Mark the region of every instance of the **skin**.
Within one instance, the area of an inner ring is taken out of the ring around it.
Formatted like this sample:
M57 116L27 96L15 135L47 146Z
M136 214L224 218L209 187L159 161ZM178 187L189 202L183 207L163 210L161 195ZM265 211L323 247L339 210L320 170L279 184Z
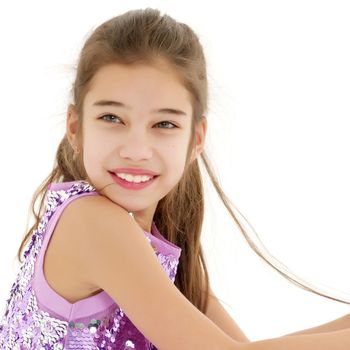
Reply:
M188 92L181 84L172 70L164 62L153 66L140 65L136 66L125 66L116 64L105 66L98 71L93 79L92 86L85 98L83 106L83 145L77 143L77 115L73 109L68 109L67 118L67 137L73 147L78 146L83 152L83 160L90 182L100 193L125 209L134 213L134 217L143 230L150 232L152 219L159 200L165 196L176 184L182 176L189 142L192 111ZM290 334L284 337L251 343L215 298L210 298L208 315L227 335L243 344L239 349L309 349L313 348L324 349L334 348L335 344L339 344L339 349L345 349L345 343L349 337L348 329L349 319L348 315L338 320L310 329ZM152 170L161 175L150 187L137 191L126 190L113 182L107 170L117 167L132 167ZM203 151L208 121L204 118L196 127L196 145L191 158L191 162ZM94 107L93 103L100 99L116 100L130 106L130 110L120 107ZM182 110L187 114L183 117L166 114L153 114L151 110L160 108L174 108ZM174 122L178 128L168 129L157 124L164 121ZM97 118L108 114L119 116L121 120L109 116L105 121ZM332 332L327 334L314 334L304 338L302 334Z
M93 78L91 88L86 95L83 104L83 144L79 146L77 137L78 125L78 117L73 108L68 108L66 130L68 139L72 146L83 150L83 162L91 184L103 195L126 210L133 213L135 219L144 231L150 232L153 217L158 203L179 181L183 174L190 139L192 110L189 93L181 83L176 74L166 62L160 60L154 65L143 65L130 66L118 64L106 65L99 69ZM125 189L114 182L108 170L127 167L151 170L160 175L150 186L140 190ZM204 147L207 128L207 119L203 118L195 128L196 145L191 154L191 162L201 153ZM130 108L118 106L93 106L95 102L101 100L112 100L121 102ZM171 114L167 112L157 113L151 111L162 108L173 108L185 112L185 116Z

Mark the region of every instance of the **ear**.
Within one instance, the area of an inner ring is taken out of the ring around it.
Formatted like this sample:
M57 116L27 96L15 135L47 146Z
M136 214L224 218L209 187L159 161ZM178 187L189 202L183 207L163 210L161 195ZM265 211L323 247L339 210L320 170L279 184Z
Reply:
M203 115L200 121L196 124L195 129L195 137L196 141L195 146L192 153L191 161L196 159L198 155L200 155L204 148L207 130L207 120L206 116Z
M77 146L77 142L78 122L78 115L75 110L74 105L70 104L67 111L66 128L66 132L68 140L72 147L74 148Z

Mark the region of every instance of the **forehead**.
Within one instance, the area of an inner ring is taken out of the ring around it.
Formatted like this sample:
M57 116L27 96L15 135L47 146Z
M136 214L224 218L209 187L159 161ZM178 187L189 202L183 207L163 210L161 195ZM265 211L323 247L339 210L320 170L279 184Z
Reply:
M97 100L113 100L120 101L126 105L137 108L144 108L151 109L163 107L167 107L180 108L190 115L192 110L190 94L181 82L179 78L173 70L165 64L153 65L146 65L142 64L134 65L124 65L115 63L104 66L98 70L92 79L89 90L86 95L84 103L88 106L92 106Z

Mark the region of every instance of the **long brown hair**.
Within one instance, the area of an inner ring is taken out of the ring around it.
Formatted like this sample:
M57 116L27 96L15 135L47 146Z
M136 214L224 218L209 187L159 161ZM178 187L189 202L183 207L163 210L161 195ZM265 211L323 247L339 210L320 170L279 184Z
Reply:
M194 127L207 113L208 91L206 65L203 49L198 37L188 25L176 21L166 14L161 15L159 10L147 8L145 9L133 10L112 18L97 27L86 41L81 51L77 66L75 80L72 87L73 103L68 107L75 109L79 117L79 130L82 130L83 102L91 81L98 69L107 64L115 63L126 64L154 64L158 58L165 59L177 73L183 85L191 95L193 112L192 125L192 134L189 144L186 166L182 177L176 186L159 202L154 215L154 221L165 238L179 246L182 250L175 283L177 287L193 305L205 314L208 304L209 277L200 240L204 213L204 196L202 179L198 159L188 163L190 152L194 145ZM31 208L36 222L26 234L16 255L20 262L23 248L37 227L44 210L45 199L50 182L59 182L74 181L88 178L83 163L81 154L76 158L65 134L57 149L54 166L51 172L34 193L31 204ZM266 250L256 235L247 232L233 211L233 205L226 196L220 186L205 151L199 155L220 198L251 247L263 260L293 283L309 291L340 302L349 303L316 290L286 269ZM40 198L40 206L38 212L35 211L35 203ZM78 139L81 140L82 135L78 133ZM256 242L251 238L255 237Z

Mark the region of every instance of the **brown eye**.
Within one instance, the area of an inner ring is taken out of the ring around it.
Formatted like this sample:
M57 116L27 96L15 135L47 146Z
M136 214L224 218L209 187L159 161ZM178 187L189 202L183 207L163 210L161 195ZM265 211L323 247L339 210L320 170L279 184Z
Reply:
M119 121L120 119L120 118L112 114L106 114L102 116L98 119L102 119L108 121L112 120L108 118L109 119L105 119L105 117L112 117L116 119L111 119L114 121L118 119Z
M172 127L163 127L166 129L171 129L178 128L174 123L167 121L163 121L155 125L172 125Z
M122 121L121 120L119 117L112 114L106 114L98 118L109 122L115 123L116 120ZM174 123L167 121L163 121L156 124L157 125L161 125L160 129L161 128L166 129L174 129L179 127L174 124ZM109 118L110 116L112 118ZM106 118L107 116L108 118Z

